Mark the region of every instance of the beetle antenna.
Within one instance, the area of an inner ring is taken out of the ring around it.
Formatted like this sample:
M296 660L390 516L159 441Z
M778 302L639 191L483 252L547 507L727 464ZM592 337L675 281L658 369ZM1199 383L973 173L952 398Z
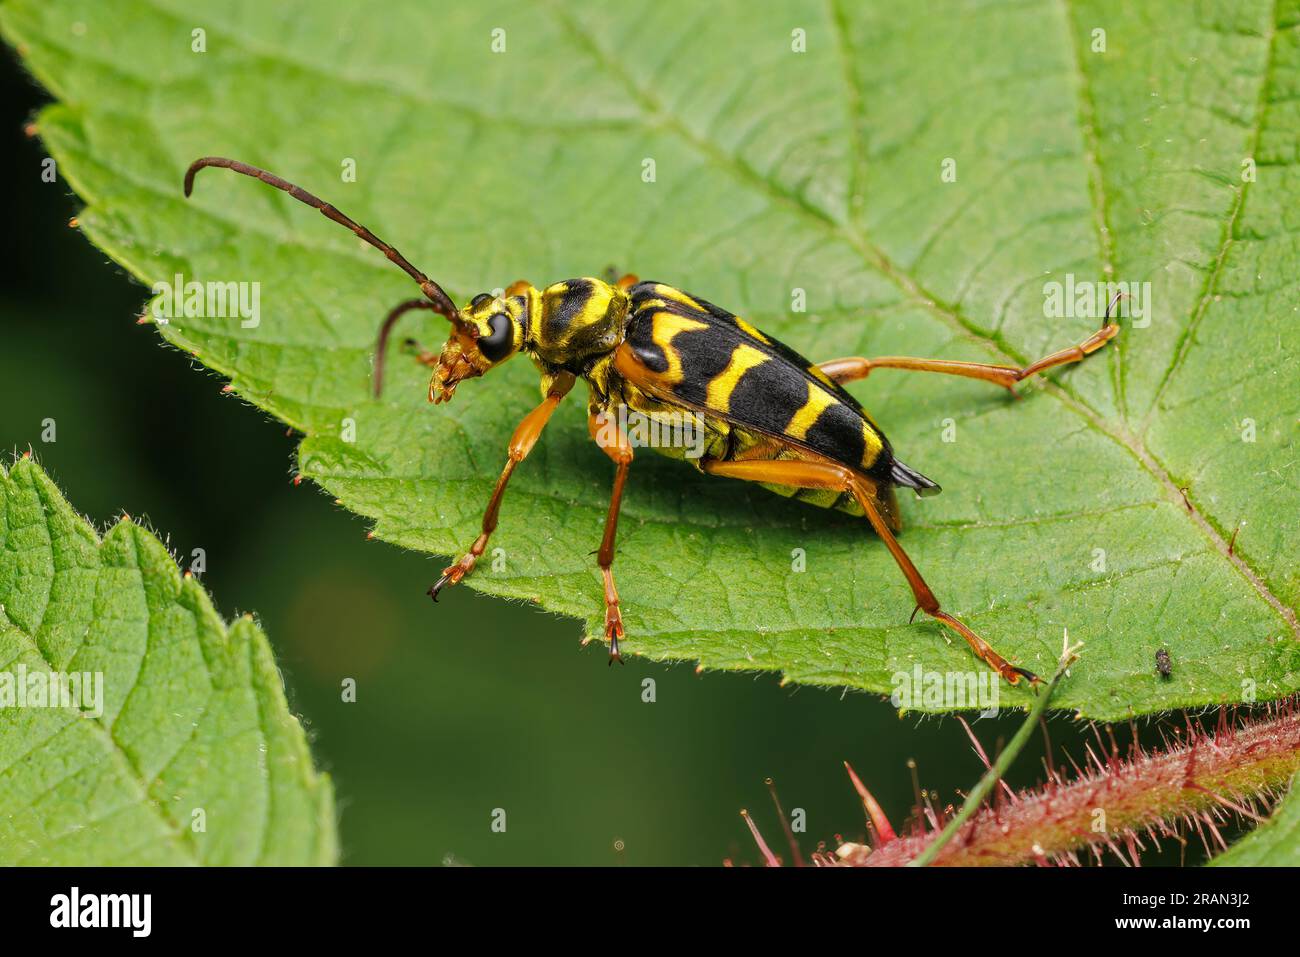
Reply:
M329 219L346 227L363 240L383 252L387 258L398 266L414 279L430 302L429 307L455 323L458 309L443 289L410 263L400 252L342 213L337 208L295 185L267 171L233 159L211 156L195 160L187 170L184 180L184 195L188 198L191 194L196 173L206 167L226 168L238 173L255 178L290 195L294 198L316 209Z
M426 309L434 311L440 311L434 303L424 299L411 299L401 303L391 310L382 323L378 337L374 367L374 396L377 400L381 396L385 363L386 346L391 330L398 319L406 312L417 309Z

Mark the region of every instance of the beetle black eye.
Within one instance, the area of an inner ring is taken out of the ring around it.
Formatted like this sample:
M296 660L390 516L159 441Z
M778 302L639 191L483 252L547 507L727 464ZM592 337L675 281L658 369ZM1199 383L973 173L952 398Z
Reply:
M472 308L476 308L493 297L486 293L480 293L472 299L470 304Z
M505 357L510 351L513 344L513 326L508 315L500 312L492 315L488 321L489 334L482 336L477 340L477 345L481 354L490 361L495 362Z

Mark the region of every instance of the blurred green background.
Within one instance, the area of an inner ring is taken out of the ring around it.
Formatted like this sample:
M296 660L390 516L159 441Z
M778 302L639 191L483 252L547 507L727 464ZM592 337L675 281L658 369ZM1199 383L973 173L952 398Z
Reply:
M22 132L44 97L6 49L0 75L0 155L6 224L0 261L0 447L35 453L77 507L101 527L125 511L157 530L186 561L195 547L207 551L205 583L225 617L250 609L260 617L277 653L292 706L308 729L317 763L335 778L345 864L713 864L760 860L737 811L750 807L770 843L780 848L780 830L763 782L773 776L785 808L806 810L805 854L823 840L861 839L864 815L840 764L849 759L898 826L915 804L909 757L918 763L920 782L946 804L982 771L960 726L950 718L900 718L887 701L860 694L782 686L770 675L704 674L629 658L626 667L607 668L605 647L579 648L580 623L451 588L435 608L423 594L445 561L365 541L365 526L307 483L295 488L289 481L295 437L238 398L221 395L222 382L135 321L147 292L67 225L79 205L64 182L42 183L40 143ZM987 748L1014 732L1021 719L1013 714L974 725ZM1052 724L1053 741L1079 755L1087 729L1064 718ZM1040 778L1042 754L1038 748L1023 756L1012 780L1029 785ZM357 703L342 702L339 683L349 676L358 680ZM495 807L509 815L505 834L490 830ZM643 679L656 681L656 702L642 702ZM56 442L40 440L46 418L56 421ZM507 496L503 521L517 520Z

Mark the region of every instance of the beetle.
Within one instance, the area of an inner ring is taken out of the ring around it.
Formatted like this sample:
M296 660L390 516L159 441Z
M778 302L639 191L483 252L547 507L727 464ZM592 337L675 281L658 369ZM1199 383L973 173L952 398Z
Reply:
M655 421L688 412L704 423L704 454L692 462L703 473L756 482L781 494L865 517L904 575L920 610L959 634L978 657L1011 684L1040 681L1031 671L1011 664L960 619L946 612L895 536L901 529L895 489L907 488L922 496L938 493L941 486L898 460L887 437L844 385L884 368L967 376L1009 389L1043 370L1083 360L1119 334L1110 314L1120 295L1108 303L1100 328L1078 345L1055 352L1025 367L914 357L846 357L817 364L728 311L670 285L626 275L615 281L588 277L565 280L540 289L520 279L498 295L478 294L462 307L396 249L328 203L268 171L232 159L211 156L197 159L184 174L184 195L190 197L197 171L211 166L253 177L320 211L380 251L415 281L424 296L394 306L381 323L374 366L374 395L380 395L388 339L395 322L412 310L431 310L449 320L451 333L440 353L421 353L420 360L432 368L428 398L435 403L449 401L462 381L485 374L520 353L528 356L540 371L542 400L518 425L508 445L506 462L485 511L479 536L428 591L435 601L441 589L458 583L473 571L498 523L501 502L511 475L537 442L551 415L580 378L588 384L588 430L616 467L597 563L603 580L609 662L621 661L620 642L625 634L613 572L617 523L634 448L616 413L630 408Z

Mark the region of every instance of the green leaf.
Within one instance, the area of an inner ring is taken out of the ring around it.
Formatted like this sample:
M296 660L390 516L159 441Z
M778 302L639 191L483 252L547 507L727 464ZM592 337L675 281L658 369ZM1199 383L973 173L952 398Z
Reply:
M1261 866L1294 867L1300 864L1300 780L1298 776L1292 779L1289 792L1270 817L1210 863L1214 866Z
M230 173L204 172L191 202L181 198L180 175L195 157L218 153L264 166L325 197L390 241L461 299L524 277L541 284L614 266L675 284L737 312L812 358L905 353L1021 364L1086 337L1095 319L1043 317L1045 281L1151 282L1148 314L1088 362L1025 385L1021 402L977 381L886 371L854 386L905 461L944 484L942 497L904 503L905 545L944 603L1020 665L1046 673L1068 633L1088 650L1055 702L1099 718L1282 694L1300 687L1298 426L1300 395L1296 339L1300 45L1294 14L1269 2L968 4L827 3L699 5L679 0L617 10L572 3L390 4L376 17L341 2L191 4L177 0L7 0L0 28L59 101L40 114L39 133L87 207L79 220L90 239L138 278L261 282L260 326L225 318L177 319L161 333L231 380L240 395L305 433L299 469L373 524L377 538L445 557L472 542L513 426L537 400L535 373L522 359L462 388L451 406L428 406L425 369L394 349L384 400L368 397L374 335L383 313L415 289L383 256L285 195ZM632 652L723 669L776 669L792 680L888 692L898 671L981 669L967 650L931 621L908 622L912 596L866 523L711 478L643 450L632 467L615 564ZM570 398L512 483L495 539L505 567L479 569L471 586L583 618L600 635L603 605L595 563L612 466L587 439L582 397ZM436 349L446 323L422 314L403 330ZM1171 680L1157 678L1152 655L1165 646L1175 662ZM806 551L807 571L792 572L792 550ZM956 182L941 180L944 159L956 160ZM806 294L807 312L791 312L795 289Z
M216 613L206 592L191 576L182 577L173 558L156 537L125 517L99 539L37 465L23 458L7 471L0 467L0 865L331 864L338 854L331 781L313 769L303 730L287 709L281 678L264 635L248 615L226 625ZM54 674L67 679L72 707L49 707Z

